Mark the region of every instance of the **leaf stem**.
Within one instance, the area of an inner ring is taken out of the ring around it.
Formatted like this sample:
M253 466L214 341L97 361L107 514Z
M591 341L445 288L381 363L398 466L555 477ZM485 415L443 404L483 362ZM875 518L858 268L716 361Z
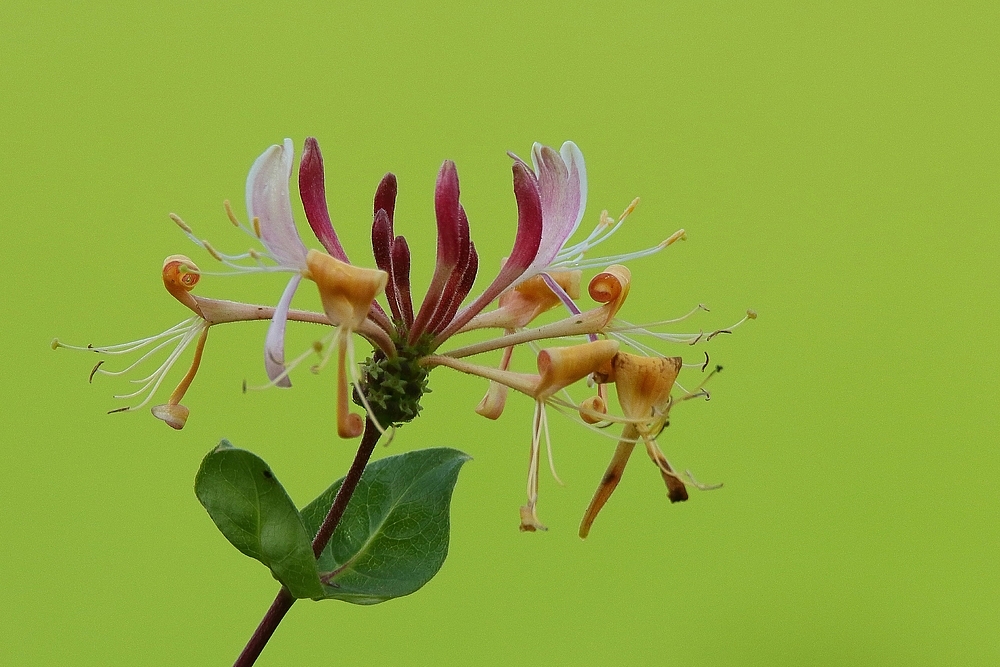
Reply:
M365 429L354 460L337 493L329 510L312 543L314 554L317 558L331 538L345 511L350 499L354 493L381 434L370 419L366 419ZM249 667L254 664L284 616L296 600L283 586L233 666L236 667Z

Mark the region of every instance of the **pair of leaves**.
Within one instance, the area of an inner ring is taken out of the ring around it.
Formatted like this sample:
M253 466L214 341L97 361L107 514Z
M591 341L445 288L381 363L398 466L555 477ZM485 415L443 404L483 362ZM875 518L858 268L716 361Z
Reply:
M415 592L435 575L446 558L449 540L449 507L458 472L469 457L460 451L446 448L425 449L389 457L368 464L334 534L316 561L310 542L325 517L343 480L338 480L300 513L267 464L253 453L235 448L225 440L204 459L195 481L195 494L225 537L243 553L262 562L296 598L338 599L358 604L373 604Z

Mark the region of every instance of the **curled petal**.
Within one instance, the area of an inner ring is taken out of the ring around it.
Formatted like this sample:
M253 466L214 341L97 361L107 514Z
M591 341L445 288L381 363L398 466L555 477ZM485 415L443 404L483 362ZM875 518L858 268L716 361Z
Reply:
M601 340L572 346L543 349L538 355L537 363L540 379L535 392L535 399L543 401L558 391L595 372L606 372L619 350L619 342L611 340Z
M313 280L318 286L324 311L332 324L356 331L366 319L370 309L372 300L385 289L388 276L384 271L359 267L344 263L326 254L310 249L307 258L307 277Z
M487 393L475 409L475 413L492 420L497 420L501 415L505 406L508 394L508 387L491 380Z
M505 406L508 394L508 387L500 383L491 380L489 386L487 393L475 410L479 414L490 419L495 420L501 416ZM505 348L500 365L500 370L504 371L508 371L513 352L513 346Z
M344 262L350 262L333 228L326 201L324 168L322 155L317 140L309 136L305 142L300 162L299 177L299 190L306 217L315 235L330 255Z
M162 280L167 291L179 301L202 317L202 312L194 296L189 293L200 280L199 270L196 264L185 255L171 255L164 260L162 271Z
M266 335L264 355L265 367L269 379L280 387L291 387L291 382L285 373L284 354L284 341L287 318L292 298L303 276L297 273L292 276L285 288L273 315Z
M603 272L594 277L589 284L588 291L592 299L604 305L608 323L615 316L627 297L630 289L631 274L628 268L622 265L611 265Z
M585 423L593 425L603 421L602 416L607 414L608 410L606 402L601 396L597 395L588 398L581 403L579 413L581 418Z
M176 430L181 430L185 425L191 411L185 405L169 404L158 405L151 408L151 413L157 418L165 422L167 425Z
M249 173L246 188L247 209L251 219L259 220L260 239L276 261L282 266L302 269L305 265L306 249L297 232L292 215L289 198L289 180L292 168L293 148L290 138L285 140L282 146L275 145L266 150L254 163Z
M668 405L671 390L682 365L682 357L646 357L621 352L612 360L612 372L610 376L616 385L620 405L625 416L635 420L652 420L655 411L661 411Z

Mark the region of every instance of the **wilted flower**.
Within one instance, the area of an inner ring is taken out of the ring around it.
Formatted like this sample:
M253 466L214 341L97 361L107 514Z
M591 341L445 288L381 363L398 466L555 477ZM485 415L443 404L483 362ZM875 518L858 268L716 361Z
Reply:
M351 264L334 230L327 208L322 156L316 139L308 138L299 165L299 191L309 225L326 252L305 247L294 223L288 188L293 162L291 140L267 149L254 163L247 178L246 201L249 223L241 223L226 202L228 218L263 247L238 254L222 254L177 216L171 216L184 232L230 270L244 273L287 272L290 279L275 307L203 298L191 292L204 272L185 256L169 256L162 269L164 285L194 316L156 336L120 346L77 348L122 355L153 347L123 371L94 370L112 376L128 372L160 350L174 345L165 362L141 383L141 390L118 398L146 397L129 411L146 405L185 348L198 340L192 365L166 404L153 407L153 414L175 428L183 427L189 410L179 403L199 368L209 327L227 322L270 319L264 343L264 364L269 386L290 387L289 374L312 354L320 354L317 372L337 353L337 433L345 438L359 437L366 421L349 410L349 398L362 407L367 417L379 430L392 429L417 417L431 370L440 365L489 380L491 386L476 411L495 420L500 416L510 388L535 401L526 505L521 508L521 530L544 529L537 516L538 473L543 436L554 477L547 407L569 414L589 428L624 425L616 453L580 528L582 537L611 493L632 450L641 439L661 473L672 501L687 499L686 485L697 483L676 473L655 442L674 403L698 396L708 397L702 386L671 396L683 363L680 357L665 357L634 337L647 336L670 342L694 344L732 329L696 334L669 334L659 330L684 318L636 326L617 319L631 288L631 273L621 262L652 254L685 237L681 229L653 248L607 257L592 258L587 253L620 229L639 201L635 199L617 220L602 212L598 225L583 241L569 243L585 214L588 181L582 152L570 141L557 150L535 143L531 166L513 155L512 176L518 216L514 245L495 278L465 306L479 270L479 257L471 237L469 220L461 203L457 168L448 160L441 167L435 188L437 249L434 273L420 306L415 309L410 284L411 255L405 238L393 231L397 178L387 173L375 192L372 229L374 269ZM332 330L290 363L285 360L285 330L290 320L331 325ZM304 278L318 287L323 313L293 310L290 303ZM535 355L537 374L509 370L514 347L528 345ZM439 352L455 336L481 329L500 329L498 337ZM583 270L603 268L588 284L587 295L597 303L586 311L578 306ZM360 367L355 361L353 333L372 343L373 352ZM537 317L561 305L568 313L561 319L531 328ZM470 362L469 357L502 350L500 367ZM597 388L595 394L578 401L566 390L584 382ZM608 387L615 386L622 415L612 415ZM564 344L538 349L539 341L560 341ZM377 302L384 296L387 310Z

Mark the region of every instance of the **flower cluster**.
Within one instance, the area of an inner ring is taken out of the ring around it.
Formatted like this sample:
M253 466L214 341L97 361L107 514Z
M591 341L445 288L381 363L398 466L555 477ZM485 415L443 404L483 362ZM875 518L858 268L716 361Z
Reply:
M178 215L170 216L188 237L233 272L283 272L291 276L276 306L268 306L201 297L192 292L205 273L187 256L173 255L164 260L161 277L168 292L194 314L161 334L121 345L74 347L54 341L53 347L71 347L108 355L137 355L129 366L112 372L98 363L90 374L120 376L131 372L166 349L163 364L137 382L139 390L115 398L140 401L112 412L133 411L148 404L186 348L196 343L189 369L165 403L152 407L152 414L175 429L182 429L191 413L181 402L199 368L211 327L237 321L270 320L264 343L264 367L270 386L291 387L290 372L315 354L317 373L336 355L336 426L340 438L357 438L368 424L384 433L418 417L431 370L444 366L490 382L476 412L492 420L500 417L511 389L534 401L526 504L520 509L522 531L545 530L537 514L539 468L543 438L554 477L547 411L554 408L604 436L604 427L620 424L617 449L580 526L582 538L613 491L636 444L641 442L663 478L671 502L687 500L687 487L709 488L673 468L656 442L677 403L709 395L703 385L720 367L707 374L709 359L686 365L680 356L665 357L641 339L691 345L705 342L757 316L751 310L735 325L707 333L669 333L661 330L707 309L701 305L679 318L635 326L618 318L631 288L631 274L624 263L659 251L686 236L681 229L652 248L615 256L593 257L591 251L621 228L639 201L633 201L617 219L603 212L596 227L580 242L570 242L584 217L588 181L583 157L576 145L568 141L558 150L535 143L529 164L511 153L517 225L513 248L488 286L471 299L480 261L461 200L456 165L446 160L438 175L434 196L437 231L436 261L429 287L416 308L411 294L409 245L393 230L397 179L389 172L374 193L372 240L375 269L351 263L333 227L327 207L322 154L316 139L308 138L301 156L298 174L299 193L309 225L324 250L308 249L296 230L289 193L294 154L291 140L268 148L251 166L246 185L247 223L241 222L226 201L229 221L253 239L255 247L241 254L224 254L198 236ZM330 326L329 332L296 359L285 361L285 330L290 320ZM290 303L305 278L317 287L323 312L294 310ZM514 347L527 347L535 357L535 374L510 370ZM497 330L494 337L443 350L454 338L476 330ZM705 379L689 390L676 381L685 366L700 368ZM372 355L358 365L354 345L355 334L372 344ZM586 285L592 308L579 307L584 270L599 269ZM502 353L499 366L476 363L471 358L495 351ZM564 307L565 317L532 327L541 314ZM589 396L579 401L567 390L586 385ZM620 412L612 409L610 387L614 387ZM364 417L351 410L351 402L361 407Z

